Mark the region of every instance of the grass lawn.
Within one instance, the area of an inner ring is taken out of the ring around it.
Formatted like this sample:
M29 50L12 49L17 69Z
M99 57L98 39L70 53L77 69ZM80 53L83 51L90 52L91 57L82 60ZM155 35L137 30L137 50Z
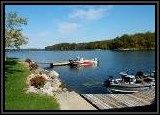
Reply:
M30 93L26 94L25 92L26 84L26 80L27 76L31 73L23 64L20 63L19 64L17 59L7 59L7 61L5 63L5 110L59 110L59 105L55 99L54 98L54 97L43 95L34 94Z

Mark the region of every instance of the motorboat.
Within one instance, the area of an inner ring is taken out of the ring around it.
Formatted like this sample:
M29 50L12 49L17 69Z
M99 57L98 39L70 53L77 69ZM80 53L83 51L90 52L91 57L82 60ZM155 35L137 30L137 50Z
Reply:
M77 57L78 58L69 60L71 66L88 66L97 65L98 61L98 59L97 58L85 60L83 58Z
M110 92L128 93L138 92L139 91L144 90L155 87L155 78L152 76L155 76L155 72L149 75L150 74L142 74L144 73L140 71L135 75L130 75L125 72L120 72L120 76L122 77L115 79L113 79L113 76L109 76L109 77L104 83L104 84Z

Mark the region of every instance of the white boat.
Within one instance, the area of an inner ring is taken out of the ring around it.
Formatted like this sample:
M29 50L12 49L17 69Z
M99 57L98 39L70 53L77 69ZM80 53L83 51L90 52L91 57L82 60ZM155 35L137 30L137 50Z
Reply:
M77 57L76 59L70 60L69 61L71 66L88 66L97 65L98 61L97 58L92 59L88 60L84 60L83 58Z
M149 89L150 88L155 87L155 78L152 77L147 75L143 74L143 72L136 72L138 73L134 76L135 75L129 75L126 73L122 72L120 73L121 77L122 78L116 79L112 79L114 78L110 76L109 79L107 79L104 83L105 86L112 92L130 93L137 92L143 90Z

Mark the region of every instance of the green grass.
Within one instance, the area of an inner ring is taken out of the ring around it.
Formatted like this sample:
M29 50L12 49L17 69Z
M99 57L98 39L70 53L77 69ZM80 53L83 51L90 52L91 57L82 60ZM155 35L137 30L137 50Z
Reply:
M29 74L32 73L22 64L20 62L19 64L17 59L7 59L7 61L5 63L5 110L59 110L59 105L55 99L53 99L55 98L50 96L44 95L42 95L31 93L26 94L25 92L25 88L27 87L26 83L26 79Z

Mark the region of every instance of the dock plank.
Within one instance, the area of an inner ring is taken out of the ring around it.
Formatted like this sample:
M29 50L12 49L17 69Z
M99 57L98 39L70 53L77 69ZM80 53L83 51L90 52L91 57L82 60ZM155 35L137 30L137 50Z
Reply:
M68 65L69 65L70 62L66 61L67 62L53 62L52 65L55 66Z
M107 103L107 105L108 105L112 108L117 107L114 103L113 104L111 100L104 99L102 96L103 95L95 95L95 97L100 98L98 99L102 100L103 103Z
M104 95L106 99L107 98L112 98L113 101L118 103L119 104L123 107L127 107L127 104L124 103L120 100L118 100L112 96L110 97L106 95Z
M133 107L149 105L151 104L155 97L155 90L153 89L149 89L151 90L140 91L135 93L129 94L81 94L83 97L87 99L98 108L101 109L107 109L124 108Z
M94 104L100 109L106 109L113 108L111 106L107 105L107 104L102 102L102 101L91 94L85 95L85 96L88 100L90 97L90 101ZM88 97L89 97L89 98L88 99Z
M115 98L112 98L108 97L103 94L102 95L98 95L96 96L100 98L104 101L103 102L107 103L113 107L111 108L121 108L126 107L126 105L119 103L118 102L113 99Z
M107 96L114 97L118 102L118 100L123 103L127 105L129 107L133 107L134 105L134 103L132 99L123 94L111 94Z

